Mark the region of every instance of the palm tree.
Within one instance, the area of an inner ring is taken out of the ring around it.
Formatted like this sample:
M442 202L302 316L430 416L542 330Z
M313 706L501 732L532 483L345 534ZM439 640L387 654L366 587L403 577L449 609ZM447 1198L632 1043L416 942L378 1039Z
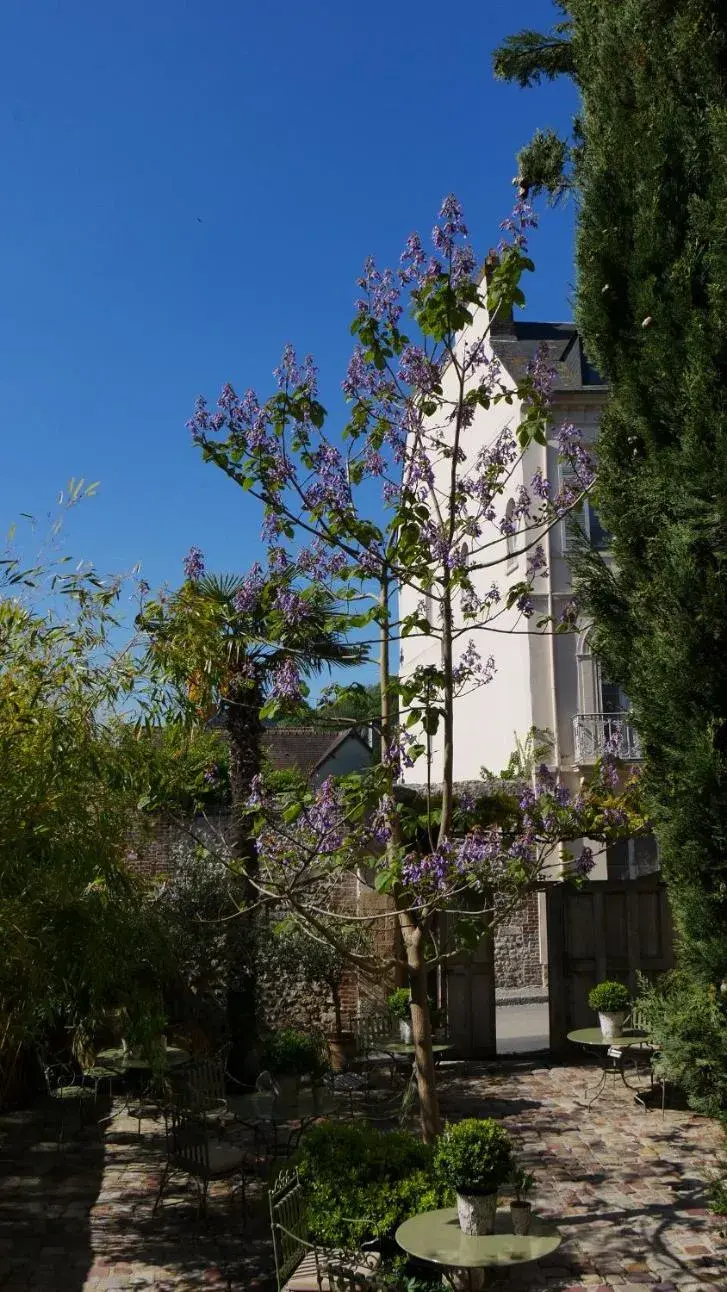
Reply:
M230 842L235 857L241 864L245 907L238 923L237 938L245 956L241 990L236 993L236 1028L252 1040L256 1033L256 997L253 955L259 894L256 887L257 853L249 828L247 809L253 779L263 771L261 710L267 704L295 707L297 681L340 666L349 667L365 662L366 649L346 640L346 618L337 612L329 595L317 585L300 592L285 573L266 581L255 571L252 576L209 575L199 571L175 592L147 605L136 621L148 639L148 661L163 685L168 706L195 722L215 722L225 731L228 743L232 828Z

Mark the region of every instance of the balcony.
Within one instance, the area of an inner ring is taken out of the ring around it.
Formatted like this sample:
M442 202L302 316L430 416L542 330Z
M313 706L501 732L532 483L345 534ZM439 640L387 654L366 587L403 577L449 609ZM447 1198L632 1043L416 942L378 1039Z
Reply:
M626 713L594 713L576 715L573 720L575 761L579 764L592 764L605 753L611 753L627 761L637 761L643 757L639 736L629 721Z

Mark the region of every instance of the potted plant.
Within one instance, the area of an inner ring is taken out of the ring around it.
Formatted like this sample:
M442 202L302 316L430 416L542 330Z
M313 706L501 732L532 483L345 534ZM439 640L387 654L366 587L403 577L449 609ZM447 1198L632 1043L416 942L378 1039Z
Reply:
M387 997L387 1004L389 1011L394 1019L398 1021L400 1038L406 1044L412 1044L412 1034L410 1009L411 1005L411 994L409 988L398 988Z
M588 997L589 1006L598 1012L601 1031L604 1039L610 1039L620 1035L631 1005L631 998L628 989L621 983L614 981L603 981L591 990Z
M498 1190L512 1175L512 1148L510 1138L504 1127L494 1119L479 1119L469 1118L446 1128L435 1147L435 1168L442 1183L455 1190L460 1227L464 1233L478 1235L494 1233Z
M264 1043L264 1058L266 1066L272 1071L281 1099L285 1102L296 1102L298 1095L302 1076L309 1075L314 1078L321 1076L325 1068L318 1043L315 1038L294 1029L283 1029L270 1035Z
M400 1038L404 1044L412 1044L411 1009L411 991L407 988L398 988L387 999L387 1006L392 1017L398 1021ZM434 1033L441 1024L441 1011L437 1009L434 1000L429 996L428 1001L432 1031Z
M512 1170L511 1181L514 1196L510 1206L511 1216L514 1234L525 1236L530 1232L532 1213L531 1203L529 1199L535 1188L535 1177L518 1165Z

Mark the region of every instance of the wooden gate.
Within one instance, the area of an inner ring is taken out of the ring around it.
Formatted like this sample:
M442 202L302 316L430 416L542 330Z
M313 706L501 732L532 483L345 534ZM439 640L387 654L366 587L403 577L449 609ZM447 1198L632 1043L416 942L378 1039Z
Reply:
M453 1053L459 1057L482 1058L494 1057L496 1050L495 975L493 937L485 936L476 951L457 962L449 963L445 975L445 986L448 1029L448 1039L454 1048Z
M597 1019L587 1003L588 993L595 984L605 979L621 981L635 992L638 971L651 978L673 967L673 929L666 891L655 875L636 880L588 882L579 890L555 883L546 887L547 930L549 977L550 1049L557 1054L567 1048L566 1034L571 1030L597 1025Z

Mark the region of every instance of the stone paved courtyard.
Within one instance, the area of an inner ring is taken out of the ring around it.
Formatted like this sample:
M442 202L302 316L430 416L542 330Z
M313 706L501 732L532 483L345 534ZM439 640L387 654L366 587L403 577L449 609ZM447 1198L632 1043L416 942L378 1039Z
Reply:
M537 1211L555 1221L565 1241L556 1255L538 1265L525 1266L491 1285L504 1291L539 1287L559 1292L725 1291L727 1287L727 1241L719 1234L725 1223L707 1212L705 1184L717 1169L723 1139L717 1125L685 1111L643 1111L623 1087L610 1088L589 1114L582 1105L584 1077L594 1080L592 1069L514 1063L477 1067L442 1080L442 1102L446 1115L501 1116L519 1144L521 1157L538 1177ZM135 1120L116 1117L99 1138L91 1126L60 1151L37 1111L0 1116L0 1290L9 1292L110 1292L128 1289L209 1290L272 1288L271 1258L261 1185L251 1186L247 1221L243 1224L240 1202L224 1184L211 1193L207 1223L197 1227L194 1190L177 1176L159 1213L151 1215L163 1161L163 1134L157 1122L145 1121L137 1137Z

